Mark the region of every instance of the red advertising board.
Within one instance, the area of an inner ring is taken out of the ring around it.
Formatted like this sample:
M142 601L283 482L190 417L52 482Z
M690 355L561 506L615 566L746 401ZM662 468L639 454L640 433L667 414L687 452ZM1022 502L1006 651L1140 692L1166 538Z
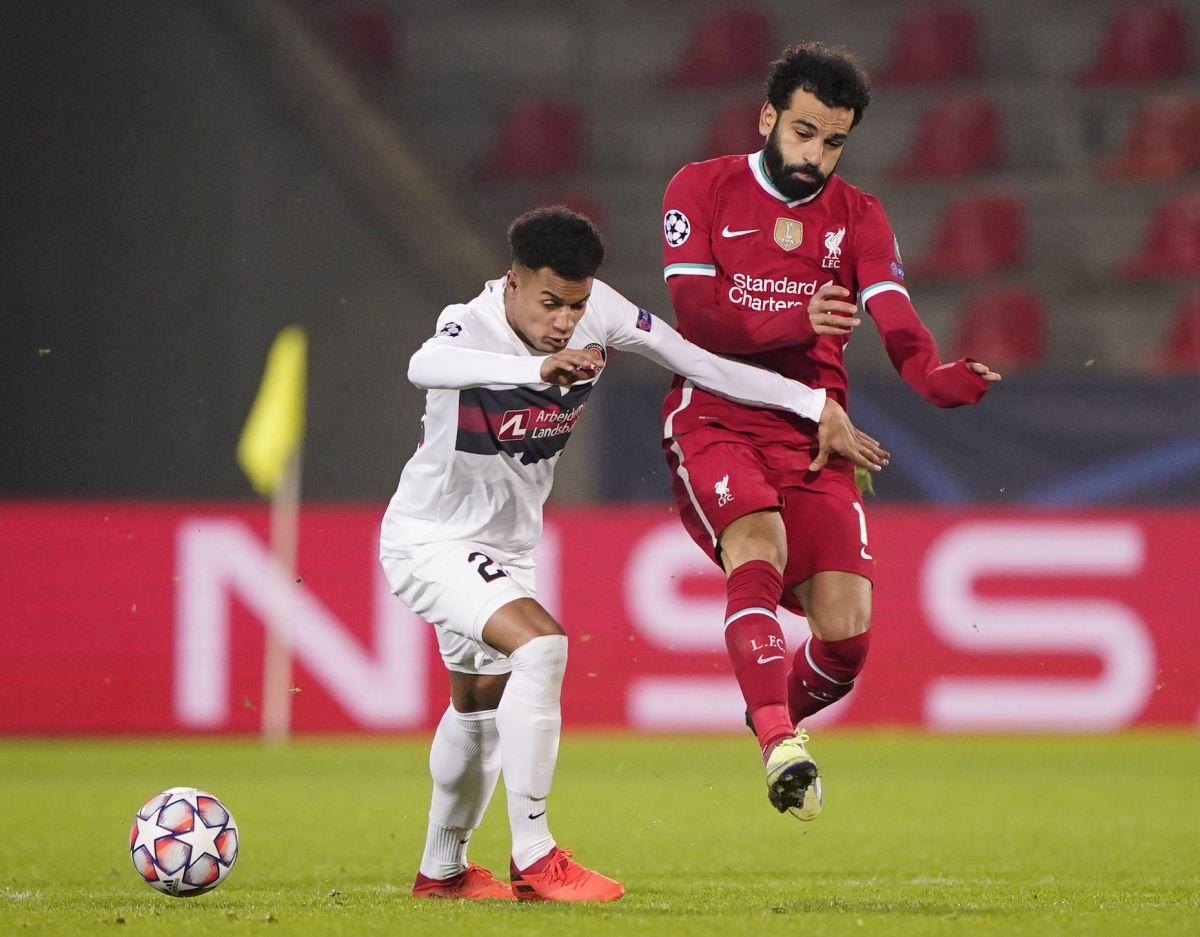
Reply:
M306 506L303 514L298 578L282 575L267 549L265 508L215 503L0 502L0 733L151 733L256 732L261 716L261 666L265 624L285 611L295 657L293 712L297 731L402 731L430 728L446 705L446 684L430 629L387 593L376 558L381 506ZM1196 725L1200 707L1200 642L1192 545L1200 511L1113 510L1101 513L962 511L879 507L869 513L869 550L878 560L871 659L853 694L818 718L828 723L909 725L948 731L1106 731L1136 724ZM738 730L743 706L723 654L723 580L666 508L594 507L550 511L538 560L541 599L563 622L572 639L563 708L568 725L680 731ZM794 647L806 632L802 619L788 618L784 627Z

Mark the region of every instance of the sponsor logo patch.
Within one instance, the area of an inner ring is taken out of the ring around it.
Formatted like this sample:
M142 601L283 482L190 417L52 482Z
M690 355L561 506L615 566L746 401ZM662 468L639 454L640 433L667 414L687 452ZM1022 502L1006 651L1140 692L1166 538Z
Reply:
M889 269L892 275L898 279L904 280L905 276L905 270L902 264L892 259L889 264Z
M646 332L650 332L652 327L652 316L650 312L643 308L638 308L638 317L636 325L638 329Z
M497 434L498 440L509 441L525 438L532 416L532 409L505 411L501 418Z
M774 229L774 239L778 246L787 251L791 251L799 247L803 240L803 224L793 219L779 217L776 221Z

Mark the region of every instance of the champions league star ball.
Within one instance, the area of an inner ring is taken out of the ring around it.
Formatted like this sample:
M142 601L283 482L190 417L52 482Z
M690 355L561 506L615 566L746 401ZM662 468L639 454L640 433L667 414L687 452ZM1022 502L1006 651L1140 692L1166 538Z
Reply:
M199 895L214 888L226 877L237 858L239 843L237 826L229 810L214 796L204 791L188 787L175 787L155 795L137 812L130 833L130 851L134 867L144 880L154 888L173 896L184 897Z

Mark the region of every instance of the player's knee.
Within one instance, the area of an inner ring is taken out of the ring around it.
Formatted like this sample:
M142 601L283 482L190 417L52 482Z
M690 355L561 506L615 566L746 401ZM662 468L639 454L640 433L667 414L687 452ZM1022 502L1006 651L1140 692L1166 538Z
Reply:
M865 635L869 632L871 621L871 610L869 604L851 603L840 603L832 607L815 607L807 609L810 628L817 637L826 642L838 642L861 635Z
M566 635L560 632L555 634L544 634L533 637L518 648L510 657L514 670L521 669L546 673L562 674L565 670L568 652L568 640Z
M786 539L776 513L764 517L752 516L735 521L721 536L721 549L727 572L751 561L766 561L781 572L785 569L787 560Z

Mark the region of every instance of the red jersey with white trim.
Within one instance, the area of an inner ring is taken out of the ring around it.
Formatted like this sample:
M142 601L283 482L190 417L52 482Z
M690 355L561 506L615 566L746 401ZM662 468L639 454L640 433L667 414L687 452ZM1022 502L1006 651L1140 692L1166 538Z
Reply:
M847 301L865 303L872 296L895 290L908 297L897 242L879 201L833 175L816 195L800 200L787 200L770 182L761 153L723 157L684 166L669 183L664 199L664 277L713 277L715 288L713 299L723 317L745 317L745 323L724 319L727 324L755 331L758 324L770 322L777 339L761 350L739 349L738 357L814 387L824 388L845 407L848 383L842 355L849 336L816 335L809 321L806 309L817 289L830 280L850 290ZM793 415L740 405L693 387L677 376L664 403L664 436L678 435L712 421L766 441L784 436L815 441L816 425ZM677 326L682 335L704 348L729 351L711 339L711 324L702 327L689 308L676 303ZM785 331L784 343L777 340L781 324Z

